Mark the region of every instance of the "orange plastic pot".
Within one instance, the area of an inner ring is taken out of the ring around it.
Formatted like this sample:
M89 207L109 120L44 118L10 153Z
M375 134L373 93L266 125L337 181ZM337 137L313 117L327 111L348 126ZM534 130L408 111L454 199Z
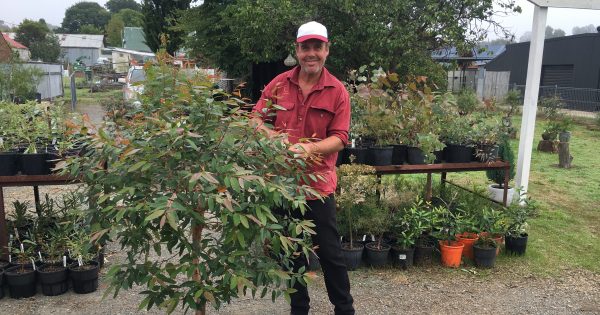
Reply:
M494 233L492 234L491 234L491 238L496 242L497 246L496 254L499 255L501 249L501 245L504 244L504 237L502 234ZM478 234L481 236L479 237L484 237L489 235L490 233L486 232L482 232Z
M458 242L464 244L464 248L462 254L464 256L472 260L474 259L473 248L474 243L478 240L479 236L477 234L468 232L465 232L460 234L456 234L455 236Z
M461 260L464 244L454 241L439 241L440 247L441 257L441 261L444 266L456 268L460 267Z

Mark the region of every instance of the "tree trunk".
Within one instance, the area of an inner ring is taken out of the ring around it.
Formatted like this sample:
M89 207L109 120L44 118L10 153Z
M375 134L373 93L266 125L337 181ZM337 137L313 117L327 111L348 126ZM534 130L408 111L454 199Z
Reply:
M559 152L558 151L559 157L559 167L564 168L571 168L571 163L573 159L573 158L570 154L569 146L569 142L560 142L558 146Z
M537 149L538 151L555 153L557 152L556 143L555 145L554 141L548 140L541 140L539 141Z
M192 240L194 251L199 252L200 250L200 242L202 238L202 234L203 226L192 223ZM201 296L197 302L201 305L200 309L196 310L195 315L206 315L206 302ZM200 276L197 270L193 273L193 280L197 282L201 282ZM199 208L195 210L203 217L204 210ZM198 265L200 262L198 258L194 258L194 264Z

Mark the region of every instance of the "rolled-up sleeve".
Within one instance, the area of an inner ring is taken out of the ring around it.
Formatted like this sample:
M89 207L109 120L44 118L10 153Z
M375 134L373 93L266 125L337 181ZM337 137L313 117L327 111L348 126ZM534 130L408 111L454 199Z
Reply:
M327 137L334 136L338 138L342 141L343 145L346 146L348 142L351 113L350 101L348 92L344 88L341 92L336 105L335 114L333 118L327 131Z

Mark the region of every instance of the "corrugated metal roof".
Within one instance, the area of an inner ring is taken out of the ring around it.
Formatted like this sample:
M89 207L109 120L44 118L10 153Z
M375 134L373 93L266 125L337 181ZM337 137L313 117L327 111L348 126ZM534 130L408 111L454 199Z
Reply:
M6 33L2 33L3 38L5 39L11 48L18 49L28 49L27 47L13 39L7 34Z
M145 38L143 30L141 27L124 27L123 46L123 48L131 50L141 51L148 52L152 52L145 42Z
M80 34L60 34L56 34L58 37L60 46L63 47L93 48L98 48L98 49L103 47L103 41L104 35Z

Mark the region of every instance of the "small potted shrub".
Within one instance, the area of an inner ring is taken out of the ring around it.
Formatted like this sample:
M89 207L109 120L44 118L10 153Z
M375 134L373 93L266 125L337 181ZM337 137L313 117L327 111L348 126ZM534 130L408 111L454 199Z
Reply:
M500 251L501 246L504 242L504 235L506 230L504 216L503 212L495 210L490 207L484 207L477 213L477 222L479 231L479 238L490 238L494 240L498 246L497 245L496 251L498 255Z
M497 249L499 246L493 238L488 235L483 235L485 236L480 236L473 246L474 261L476 266L480 268L491 268L494 266L497 254Z
M537 208L534 202L530 198L525 198L520 202L516 202L512 204L506 209L505 213L508 224L508 226L505 238L505 248L508 253L517 255L521 255L525 254L527 245L528 237L527 229L528 227L528 219L536 213Z
M471 162L473 154L473 150L470 131L471 127L469 118L466 116L459 116L457 117L453 117L447 121L444 125L441 138L446 145L444 149L444 159L449 163L464 163Z
M11 262L14 266L7 269L5 272L6 281L8 285L11 298L17 299L30 297L36 295L36 270L34 250L35 244L29 240L23 240L22 242L17 238L16 246L11 246Z
M522 101L521 92L515 89L512 89L507 92L503 101L504 105L508 106L509 110L502 119L502 124L504 129L504 133L506 133L510 139L516 139L517 134L517 130L513 125L512 119L517 110L518 106L522 105Z
M471 130L471 134L472 140L475 146L475 152L476 160L483 162L490 162L495 160L498 155L498 142L500 131L500 127L497 121L493 119L481 116L476 118Z
M7 226L10 233L15 233L15 237L19 239L25 239L31 231L34 223L33 216L27 211L30 206L29 202L23 202L16 200L13 203L14 212L8 215L9 219Z
M499 203L503 202L504 185L505 171L502 169L495 169L493 170L486 170L486 175L489 180L495 183L488 186L488 192L491 199ZM509 181L513 179L515 175L515 171L514 154L511 146L506 136L501 142L498 148L498 158L510 164L509 173L508 175ZM507 204L512 203L514 192L514 187L508 187L507 196Z
M406 269L412 266L414 257L415 245L419 237L427 230L429 222L430 212L420 198L419 198L409 207L399 209L392 214L392 220L391 233L395 239L395 243L392 247L392 263L396 266Z
M559 121L564 117L564 114L560 112L560 109L564 107L564 103L562 99L556 95L552 97L545 97L540 99L538 105L542 110L543 116L546 120L546 127L542 133L542 139L545 141L555 141L560 130L560 125Z
M437 207L437 214L440 219L441 229L438 234L441 258L442 265L449 267L456 268L460 267L464 244L456 240L455 236L457 233L461 224L462 217L459 213L455 213L450 209L450 205L448 204L445 206Z
M558 123L558 127L559 135L558 133L559 141L562 142L569 142L571 137L571 130L573 126L573 119L565 115L560 119Z
M466 115L472 113L479 107L481 103L478 98L474 90L470 88L465 88L460 91L457 97L456 104L458 108L461 115Z
M67 257L65 255L67 239L67 236L64 230L53 231L48 240L44 241L41 247L46 258L43 265L40 266L37 270L43 294L47 296L54 296L64 294L68 289Z
M96 291L98 287L99 263L93 260L96 254L92 250L93 246L89 236L85 230L81 229L74 231L68 243L69 249L75 261L69 266L69 276L72 281L73 289L74 292L80 294L86 294Z
M367 263L371 266L376 267L385 266L388 262L388 258L391 247L389 244L383 242L383 236L388 230L390 226L390 214L388 208L379 204L375 198L371 198L363 205L366 209L366 215L360 218L361 224L368 233L376 236L376 241L367 243L365 247L367 252Z

